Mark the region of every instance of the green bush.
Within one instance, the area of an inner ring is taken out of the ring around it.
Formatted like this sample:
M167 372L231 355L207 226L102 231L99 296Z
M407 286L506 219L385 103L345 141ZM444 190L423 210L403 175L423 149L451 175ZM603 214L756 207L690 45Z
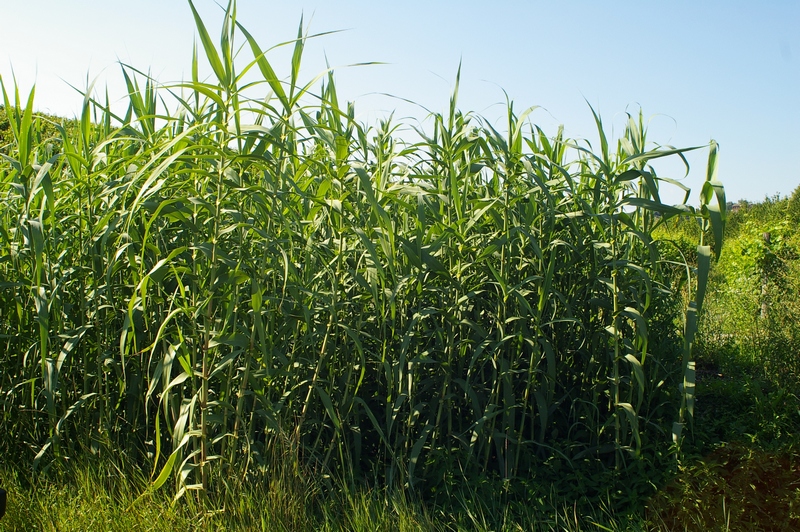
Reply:
M800 312L800 256L798 250L800 239L789 208L790 199L768 198L763 202L749 205L730 215L728 227L736 227L726 238L726 247L709 280L709 295L705 303L698 343L701 358L719 365L724 371L741 366L750 367L747 379L759 379L772 384L770 395L782 397L790 409L800 407L800 356L800 328L797 317ZM776 410L772 415L764 412L758 418L781 425L793 416ZM761 443L769 444L770 438L761 438Z

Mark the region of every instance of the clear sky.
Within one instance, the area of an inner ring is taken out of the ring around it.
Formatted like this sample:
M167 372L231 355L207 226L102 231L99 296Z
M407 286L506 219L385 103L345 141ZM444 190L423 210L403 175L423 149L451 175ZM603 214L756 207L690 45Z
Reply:
M390 93L435 111L445 111L459 62L463 61L459 107L487 117L501 127L505 89L518 111L537 104L532 120L550 133L563 123L569 136L597 142L588 101L617 135L624 126L625 112L638 113L640 106L651 121L650 140L682 147L706 144L712 137L721 144L719 173L730 200L759 200L777 193L788 196L800 183L796 152L800 149L800 2L794 1L559 1L313 1L238 0L238 18L264 48L294 38L302 13L311 33L345 30L310 41L306 48L302 77L309 81L325 67L325 58L335 67L339 99L355 100L360 120L370 123L394 109L397 117L425 118L425 110L378 94ZM69 116L77 114L82 98L67 83L83 88L88 80L99 76L98 88L107 85L112 98L125 96L118 60L149 71L163 83L189 77L195 27L187 1L179 0L3 0L0 27L0 75L10 84L12 68L23 93L35 82L38 110ZM214 36L218 34L222 11L213 0L194 1ZM693 169L686 181L695 194L705 168L705 151L689 157ZM289 74L289 47L268 55L280 76ZM680 165L657 165L660 176L682 177ZM349 68L344 65L372 61L388 64Z

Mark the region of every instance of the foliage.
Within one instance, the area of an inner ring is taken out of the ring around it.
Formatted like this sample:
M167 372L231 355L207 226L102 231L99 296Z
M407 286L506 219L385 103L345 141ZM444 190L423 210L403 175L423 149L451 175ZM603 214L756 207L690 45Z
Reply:
M36 130L34 142L38 145L44 145L45 149L57 152L61 139L56 124L59 124L63 127L69 130L74 130L76 126L76 121L40 113L36 113L40 121L39 126ZM0 154L7 154L9 149L14 143L14 134L9 116L9 111L13 117L18 113L15 108L6 109L5 105L0 102Z
M692 351L712 254L720 254L726 202L716 175L716 144L712 142L699 206L662 204L654 160L688 151L648 143L642 115L630 117L623 137L610 143L596 114L600 147L546 134L509 103L505 133L457 108L457 89L445 114L431 114L432 131L418 130L418 143L402 143L390 119L372 127L355 122L354 104L340 105L332 73L301 85L298 72L307 35L300 24L287 82L278 78L264 51L236 20L235 4L228 5L218 47L189 2L213 80L200 80L195 52L192 81L163 86L132 68L122 67L130 95L124 116L87 92L77 127L56 124L58 143L45 141L48 120L33 113L34 92L22 103L18 87L2 86L14 143L0 165L0 279L0 407L8 437L0 438L0 450L9 457L29 448L38 468L46 469L89 454L146 467L153 490L171 482L176 496L213 497L230 482L270 476L273 449L289 440L298 450L298 463L316 475L355 485L387 485L430 500L456 497L467 481L478 496L500 490L512 500L548 499L551 484L559 495L635 506L674 462L674 453L693 414L695 368ZM694 269L672 257L664 261L652 232L676 215L692 218L701 228ZM242 39L254 57L238 71L236 39ZM677 261L686 295L674 287Z
M669 486L652 501L650 511L650 521L658 524L665 530L703 531L708 530L745 530L778 531L797 529L800 524L800 491L795 487L800 469L800 457L794 455L787 457L762 452L737 445L721 447L704 459L694 462L683 470L674 483Z
M759 368L758 376L796 393L800 376L800 363L795 355L800 347L800 327L796 318L800 309L800 265L798 251L800 244L796 227L791 221L791 211L787 209L788 199L767 198L764 202L748 206L731 215L731 220L738 230L726 240L726 248L710 279L709 292L711 296L707 302L698 343L702 352L711 355L733 351L744 361ZM764 233L769 233L769 242L764 237Z
M480 505L469 505L467 501L457 508L429 510L399 492L387 493L385 489L352 491L344 485L329 485L322 489L319 477L283 474L277 482L243 484L219 499L198 501L186 497L177 505L166 492L147 491L147 479L132 471L116 469L108 463L91 462L71 465L69 470L31 484L25 480L26 472L4 467L0 468L0 478L6 478L10 496L8 512L0 522L0 530L82 531L96 529L114 531L145 530L250 530L298 532L307 531L421 532L436 531L571 531L604 529L625 531L650 529L641 518L613 515L607 509L599 508L588 514L577 513L574 506L564 505L550 515L537 514L521 505L512 510L506 506L495 514Z
M793 192L791 196L788 198L787 205L786 213L789 220L792 226L796 227L800 222L800 186L798 186Z
M758 203L743 203L729 214L723 253L711 274L697 344L697 398L694 433L682 450L678 475L648 502L648 522L667 530L791 530L800 526L800 488L797 483L799 469L797 428L800 424L800 329L797 318L800 309L797 224L792 221L791 199L772 197ZM678 226L667 225L665 238L679 239L683 235ZM765 240L764 233L770 233L769 241Z
M13 134L10 128L10 125L5 108L2 106L0 106L0 145L1 149L5 148L6 146L10 146L13 142Z

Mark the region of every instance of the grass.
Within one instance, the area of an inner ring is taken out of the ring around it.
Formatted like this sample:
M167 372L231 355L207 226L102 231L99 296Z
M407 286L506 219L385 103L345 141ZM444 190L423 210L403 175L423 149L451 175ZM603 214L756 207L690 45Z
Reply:
M372 126L355 122L355 104L340 102L332 72L303 83L298 77L308 31L300 23L288 74L278 75L264 50L237 20L235 3L228 4L218 44L213 41L190 1L199 37L189 81L164 84L127 65L121 68L130 94L123 114L88 90L77 122L62 122L34 113L34 90L25 101L16 85L1 85L11 138L0 161L0 343L0 410L7 436L0 438L0 452L22 466L4 471L14 500L33 504L34 513L14 505L1 526L59 528L66 522L109 528L134 524L119 516L122 507L143 522L173 527L301 529L650 529L694 519L707 507L691 502L701 478L719 464L745 463L757 476L773 456L792 470L796 397L791 320L791 224L776 225L769 247L752 240L722 249L727 204L717 174L717 145L712 141L698 206L662 204L659 189L681 184L656 174L658 159L687 152L648 141L642 114L630 117L622 137L609 140L597 114L597 145L544 132L509 101L504 131L457 107L457 86L446 112L432 114L413 142L401 140L391 119ZM767 274L770 316L740 326L759 298L735 299ZM723 521L746 514L747 474L735 490L721 491ZM747 357L767 368L755 378L714 379L706 374L733 375ZM754 447L744 460L719 449L745 438ZM210 79L197 78L201 54L214 72ZM746 262L725 259L730 249L749 249ZM720 472L717 487L731 480Z
M418 502L410 501L400 493L391 495L381 490L353 492L335 489L326 493L319 488L303 493L285 482L262 485L255 483L227 495L221 500L209 500L200 504L188 497L176 502L164 492L148 490L148 480L143 476L137 476L93 464L68 468L69 472L29 485L27 472L18 473L5 469L1 474L6 479L11 503L7 514L0 522L0 530L60 531L100 529L105 530L283 530L288 531L319 530L382 531L592 530L599 524L618 530L644 529L645 523L635 518L612 519L599 508L594 515L581 515L573 508L564 506L559 512L546 516L521 509L502 509L499 514L490 514L487 508L465 502L461 507L430 511ZM308 487L308 480L296 478L290 481Z
M124 474L117 470L104 471L95 464L81 467L70 467L69 472L28 486L20 479L28 476L3 470L3 477L9 480L11 504L7 515L0 524L0 530L84 530L96 528L107 530L159 530L183 528L190 530L402 530L471 529L487 517L478 514L432 518L418 505L406 500L399 493L393 496L373 491L351 492L334 490L324 497L321 486L309 487L309 480L298 477L262 484L255 482L219 500L211 498L200 504L188 497L176 502L162 491L150 491L146 477Z
M797 452L774 454L743 444L721 444L716 450L700 459L688 461L675 481L654 498L650 506L651 520L661 523L665 530L794 530L800 525L800 456Z

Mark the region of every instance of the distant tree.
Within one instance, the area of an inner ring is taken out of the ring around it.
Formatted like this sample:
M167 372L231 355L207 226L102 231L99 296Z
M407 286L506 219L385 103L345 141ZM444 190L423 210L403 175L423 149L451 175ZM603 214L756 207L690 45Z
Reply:
M787 215L791 223L795 226L800 223L800 186L798 186L793 192L788 201L787 210Z
M34 115L34 121L37 125L35 131L35 140L37 143L45 140L52 139L55 144L61 141L60 134L55 124L62 124L69 130L78 126L76 120L36 112ZM4 106L0 104L0 153L8 154L12 151L15 140L8 109ZM13 117L14 107L10 109Z
M4 106L0 106L0 153L4 153L7 151L5 147L9 145L13 142L13 135L8 117Z

